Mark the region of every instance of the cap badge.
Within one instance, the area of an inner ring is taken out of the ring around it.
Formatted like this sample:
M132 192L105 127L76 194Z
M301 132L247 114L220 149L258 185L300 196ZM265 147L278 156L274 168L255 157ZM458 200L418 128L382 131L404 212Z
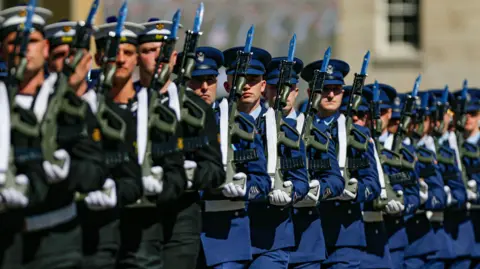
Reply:
M70 26L64 26L63 28L63 32L68 32L73 28Z
M333 74L333 66L332 65L328 65L327 68L326 73L330 75Z
M394 104L397 106L400 106L401 102L400 98L398 97L397 96L394 100Z
M164 24L160 23L158 24L156 24L156 28L157 30L161 30L164 29Z
M27 13L26 9L21 9L23 10L19 11L18 16L23 17L25 17Z
M203 62L205 57L204 53L202 52L198 52L197 55L197 59L199 62Z

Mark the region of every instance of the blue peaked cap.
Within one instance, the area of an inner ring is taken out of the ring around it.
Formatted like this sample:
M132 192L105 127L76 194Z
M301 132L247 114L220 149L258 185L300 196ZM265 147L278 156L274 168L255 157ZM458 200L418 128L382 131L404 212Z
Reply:
M327 72L326 78L324 82L324 86L333 85L345 85L344 79L348 74L350 70L349 64L343 61L335 59L331 59L328 64L326 72ZM323 62L323 60L319 60L306 65L301 74L302 79L309 83L313 80L315 70L320 70Z
M287 60L287 57L274 57L270 62L267 67L266 73L266 77L265 79L267 84L274 85L278 83L280 75L280 67L281 63L283 60ZM299 81L299 75L303 68L303 61L297 58L293 58L295 62L292 68L291 76L290 78L293 84L297 84Z
M218 76L219 74L218 70L224 63L224 58L223 53L219 50L215 48L211 47L198 47L196 50L195 63L195 67L192 73L192 77L200 76L213 75ZM176 69L175 73L177 73L180 64L183 56L183 52L178 54L177 61L175 68Z
M251 51L253 54L249 64L249 67L247 71L247 75L264 75L266 71L266 68L272 58L269 52L263 49L255 47L251 47ZM237 51L243 51L244 47L240 47L236 47L228 49L223 52L224 60L224 65L226 68L226 75L234 75L237 62Z

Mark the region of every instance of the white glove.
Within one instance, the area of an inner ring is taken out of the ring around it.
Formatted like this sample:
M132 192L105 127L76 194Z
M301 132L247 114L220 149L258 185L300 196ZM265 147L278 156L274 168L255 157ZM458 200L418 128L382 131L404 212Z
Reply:
M292 202L292 199L289 194L282 190L274 189L269 195L269 200L272 205L280 206L284 206ZM288 188L293 186L292 182L290 181L286 181L284 182L283 183L283 187Z
M422 180L419 181L420 189L419 193L420 199L420 204L424 204L428 199L428 184L426 183Z
M347 201L355 199L357 194L351 192L346 189L344 189L343 193L337 198L338 200ZM354 185L358 184L358 180L356 178L352 178L348 180L348 185Z
M313 200L314 201L318 201L320 196L321 187L319 181L317 180L311 180L309 184L309 191L307 194L307 199Z
M0 191L0 204L3 204L5 207L10 208L24 208L28 205L29 201L28 197L25 196L25 195L13 188L7 188ZM16 180L16 184L24 186L28 185L29 181L28 177L26 175L20 174L22 175L17 175L15 179Z
M48 161L43 161L43 168L45 172L47 178L47 182L51 183L57 183L64 180L68 177L70 168L71 159L69 154L65 149L60 149L55 151L53 155L55 159L63 162L63 167L58 166L57 164L53 164Z
M446 203L447 207L451 205L452 203L452 195L451 190L449 186L445 185L444 188L445 193L447 197Z
M103 190L93 191L95 192L89 192L85 199L85 203L89 209L96 211L114 208L117 204L117 200L116 187L115 181L113 179L107 178L103 186Z
M193 161L187 160L185 160L184 163L184 167L187 179L187 189L191 189L193 186L193 182L195 171L197 167L197 163Z
M143 184L144 190L144 194L147 196L151 196L159 194L163 191L163 168L159 166L155 166L151 168L151 175L142 177Z
M233 177L233 179L238 180L240 180L244 182L243 186L237 185L239 184L229 183L225 184L222 191L222 194L226 197L232 198L237 197L244 197L246 194L246 185L247 175L244 173L236 173Z
M468 201L475 201L478 199L477 190L477 184L475 180L469 180L467 183L467 197Z
M401 202L394 200L390 200L387 204L385 210L387 214L394 215L401 213L404 211L405 207ZM396 192L399 197L403 195L403 191L400 190Z

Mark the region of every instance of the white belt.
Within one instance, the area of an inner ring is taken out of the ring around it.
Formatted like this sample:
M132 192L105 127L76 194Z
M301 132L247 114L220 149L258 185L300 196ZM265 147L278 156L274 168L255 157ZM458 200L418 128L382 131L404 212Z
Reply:
M245 201L240 201L220 200L209 200L205 201L205 212L214 212L233 211L243 209L245 209Z
M442 212L432 212L431 217L428 219L432 222L443 222L444 220L444 213Z
M30 216L25 218L25 230L29 232L36 231L56 226L60 224L65 223L73 219L77 216L77 208L75 203L72 203L64 207L40 215Z
M370 211L364 211L366 212L362 212L363 217L363 221L366 222L382 222L383 220L383 214L382 212Z

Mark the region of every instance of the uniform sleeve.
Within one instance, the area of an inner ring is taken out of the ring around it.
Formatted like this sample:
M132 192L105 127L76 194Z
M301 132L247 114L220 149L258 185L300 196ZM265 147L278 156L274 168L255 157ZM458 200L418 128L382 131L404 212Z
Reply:
M374 145L373 141L369 141L367 151L363 152L361 155L362 158L367 158L369 162L369 167L363 169L359 169L357 178L358 182L358 189L357 193L356 202L361 202L372 201L380 195L381 188L380 183L378 179L378 173L376 165L376 161L374 155Z
M117 191L118 203L120 207L134 203L143 195L143 187L141 171L137 155L135 151L134 142L136 142L136 130L133 125L133 122L129 122L129 133L127 139L120 148L124 148L129 157L127 162L123 163L110 171L117 185Z
M209 106L205 109L206 115L204 132L209 142L208 146L201 148L194 153L194 159L197 164L197 168L195 171L195 176L194 180L195 184L194 189L201 190L208 188L215 189L221 185L225 180L225 171L223 167L220 147L217 135L218 133L218 127L216 124L215 117L213 111Z
M258 159L249 163L243 167L243 172L247 173L247 192L245 198L247 200L261 200L265 201L267 197L271 190L271 185L272 183L266 169L267 165L262 139L259 134L256 133L254 143L248 143L255 148L257 153Z
M76 190L81 193L86 193L97 190L102 189L103 185L108 174L108 170L105 163L105 157L102 149L101 136L97 127L95 117L89 107L86 120L87 124L87 130L90 135L88 137L80 139L74 144L70 151L72 160L69 176L71 183L69 188L72 192Z
M443 178L442 178L440 170L436 162L436 158L432 155L435 161L431 163L425 163L418 161L416 164L416 170L419 176L424 179L428 186L428 198L424 205L425 210L439 210L445 207L446 203L446 196L444 190ZM416 154L423 154L421 151Z

